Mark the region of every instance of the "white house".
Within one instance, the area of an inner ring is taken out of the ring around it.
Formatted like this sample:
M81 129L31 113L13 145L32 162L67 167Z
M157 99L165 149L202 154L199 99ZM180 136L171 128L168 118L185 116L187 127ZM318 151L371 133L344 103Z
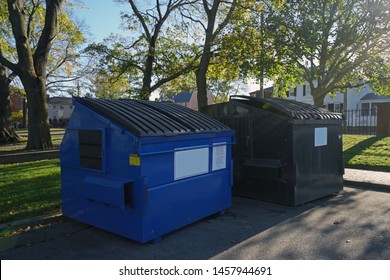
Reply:
M346 93L337 92L334 96L327 95L324 100L324 106L331 111L338 112L342 112L345 110L362 110L364 115L365 114L375 111L378 103L385 103L390 102L390 96L382 96L376 95L369 85L365 85L360 88L347 88ZM302 84L304 85L299 85L295 88L289 90L288 94L288 98L294 100L310 104L314 104L310 89L309 83ZM347 104L345 109L345 101L346 101ZM345 95L347 95L345 100Z
M347 127L375 127L377 124L377 107L379 103L390 103L390 96L382 96L376 95L369 85L365 85L360 88L348 88L345 93L337 92L334 96L327 95L324 100L324 107L334 112L345 113L345 118ZM310 104L314 104L313 97L312 97L309 84L305 83L289 90L287 94L289 99Z
M49 119L49 120L53 121L66 120L70 118L73 111L72 99L67 97L52 97L47 100L48 115Z

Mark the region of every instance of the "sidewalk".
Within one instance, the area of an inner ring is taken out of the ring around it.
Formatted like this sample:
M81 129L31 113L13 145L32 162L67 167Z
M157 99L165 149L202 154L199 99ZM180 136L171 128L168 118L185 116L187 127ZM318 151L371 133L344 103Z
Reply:
M390 172L382 172L365 170L345 168L344 181L344 185L347 186L365 187L374 188L388 188L390 191Z

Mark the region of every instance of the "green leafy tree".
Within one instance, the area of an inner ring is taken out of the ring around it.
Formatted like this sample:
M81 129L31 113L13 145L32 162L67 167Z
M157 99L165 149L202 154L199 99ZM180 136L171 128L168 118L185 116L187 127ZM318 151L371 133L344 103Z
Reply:
M25 1L17 0L10 0L3 4L6 9L1 11L8 20L2 21L1 26L2 33L8 35L1 40L0 59L0 64L5 67L9 77L19 77L27 95L28 117L29 121L28 126L29 131L27 149L44 149L52 146L47 116L46 99L46 92L56 84L66 81L60 79L60 75L71 81L72 67L77 66L78 54L74 51L76 47L84 42L83 36L77 25L70 20L65 10L61 10L63 0L48 1L34 0Z
M229 27L229 31L222 39L223 45L222 52L227 51L231 65L238 65L240 69L240 78L245 81L248 79L255 79L260 85L260 89L256 91L257 97L264 97L264 85L266 81L274 81L280 92L285 92L285 89L296 82L300 77L294 73L297 71L291 71L295 66L287 59L290 55L291 50L283 44L283 38L284 34L279 31L280 26L278 17L275 16L283 6L283 1L277 1L263 0L250 3L246 8L238 10L238 15L234 17Z
M15 45L17 56L17 62L13 62L5 57L1 51L0 56L0 63L19 76L27 95L28 103L28 116L29 122L28 127L29 131L27 149L43 149L52 147L48 119L46 104L46 70L49 53L55 37L57 33L57 17L63 0L53 1L48 1L45 16L45 23L35 49L30 45L31 41L31 17L26 17L29 13L26 11L27 7L22 0L8 0L8 14L10 23L12 27L12 33L15 40ZM32 10L38 8L33 3Z
M342 90L348 87L359 87L366 83L371 83L379 93L389 93L389 75L388 52L390 45L390 0L350 0L292 1L287 0L285 8L280 10L278 18L280 25L278 29L284 40L283 44L290 50L289 58L295 65L295 69L291 69L309 83L315 106L323 106L323 100L327 94Z
M0 64L0 144L19 142L20 138L15 131L12 121L12 116L10 98L11 91L10 84L13 78L13 75L7 75L7 69Z
M149 2L128 0L132 12L122 14L122 19L127 30L132 32L132 36L126 37L114 35L104 40L104 42L99 44L92 44L87 48L87 52L93 55L97 55L101 58L99 66L119 80L121 76L126 76L130 79L129 86L131 88L132 94L141 99L148 99L151 93L165 84L182 75L188 73L196 67L198 58L196 45L189 43L182 39L185 29L182 25L176 24L172 18L176 11L180 9L192 1L184 0L155 1L155 3Z
M90 84L89 92L94 94L95 97L108 99L131 98L135 98L132 91L130 87L130 83L129 82L131 78L127 75L123 74L117 77L113 77L110 73L105 71L104 69L100 68L91 75L89 76L90 78L89 86Z
M68 1L64 11L58 15L58 31L55 42L51 49L48 62L46 78L47 80L46 85L47 91L52 93L65 92L69 92L69 90L74 90L78 85L79 80L92 72L91 60L87 56L82 57L81 49L86 43L86 38L84 34L86 33L84 24L76 21L71 18L72 10L75 7Z
M229 99L229 95L233 93L235 93L236 89L237 86L231 81L225 81L218 79L210 78L208 87L211 93L212 93L211 96L214 103L216 103L227 102Z
M10 72L5 66L0 63L0 142L1 144L20 141L20 139L16 133L13 126L12 121L11 107L10 100L10 96L11 90L10 85L14 78L15 78L15 74ZM0 51L4 52L13 53L7 46L7 40L11 37L10 26L7 22L8 21L6 12L7 7L5 2L1 0L0 5Z
M200 108L207 105L207 72L214 53L215 55L215 43L218 37L229 23L237 6L238 1L234 0L230 1L212 0L214 1L202 0L196 2L192 8L182 12L182 15L191 21L192 23L197 25L197 29L203 33L202 56L201 54L199 65L196 71L197 96L198 102L198 107ZM194 11L200 11L200 13L194 13Z
M286 77L285 72L288 66L285 62L285 52L287 48L278 43L274 23L273 12L281 6L280 1L257 1L253 0L237 1L211 1L203 0L197 2L192 8L183 13L192 23L202 43L201 47L202 53L199 66L196 71L196 77L199 107L207 105L207 89L216 89L211 83L230 85L227 89L233 85L232 81L246 81L250 78L258 79L262 85L265 79L275 79L282 76ZM234 93L234 86L230 89Z

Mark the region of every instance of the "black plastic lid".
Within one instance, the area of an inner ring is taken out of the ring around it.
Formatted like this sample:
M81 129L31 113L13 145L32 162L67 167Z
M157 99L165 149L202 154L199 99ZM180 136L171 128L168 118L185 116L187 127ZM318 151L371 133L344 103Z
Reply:
M342 114L332 112L326 109L317 107L313 105L308 104L292 100L279 98L258 98L246 96L231 96L230 100L241 103L258 108L264 110L283 115L290 117L293 119L303 120L306 119L322 119L327 120L331 119L336 120L342 120Z
M166 136L199 133L211 133L231 131L231 129L217 121L199 112L174 103L137 100L114 100L102 99L80 98L75 97L75 100L93 110L113 122L139 137Z

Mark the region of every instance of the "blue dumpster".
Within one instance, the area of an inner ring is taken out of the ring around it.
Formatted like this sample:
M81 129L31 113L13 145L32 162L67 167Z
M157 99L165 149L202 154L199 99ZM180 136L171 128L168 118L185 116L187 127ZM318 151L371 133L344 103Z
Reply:
M222 212L231 206L232 171L231 146L234 140L234 132L226 126L201 113L173 103L132 100L109 100L82 98L74 98L73 102L75 107L61 144L60 158L61 164L62 204L63 215L106 230L142 243L150 241L157 241L165 234L215 213Z

